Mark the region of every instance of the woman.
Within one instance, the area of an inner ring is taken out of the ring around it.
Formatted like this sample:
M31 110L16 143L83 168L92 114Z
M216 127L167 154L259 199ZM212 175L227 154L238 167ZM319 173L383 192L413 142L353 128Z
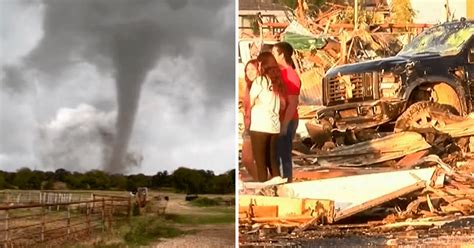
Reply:
M249 94L252 84L253 81L257 78L258 74L258 63L257 59L251 59L253 60L249 60L245 66L244 70L245 74L245 85L246 83L245 93L243 101L244 107L244 121L245 131L248 131L250 127L250 119L251 121L250 112L250 99Z
M253 153L256 164L258 181L262 182L268 180L268 170L271 178L280 176L279 166L276 155L276 144L278 136L280 132L280 109L284 108L285 102L283 97L285 89L280 69L273 55L269 52L263 52L257 58L259 65L258 69L259 75L253 82L249 93L250 101L250 133Z
M244 124L245 130L243 134L242 157L242 163L251 177L255 180L257 180L257 173L253 155L251 142L249 132L251 119L250 114L250 99L249 94L253 80L257 79L258 71L258 61L255 59L251 59L253 60L248 61L244 68L245 76L245 90L243 98L244 116Z

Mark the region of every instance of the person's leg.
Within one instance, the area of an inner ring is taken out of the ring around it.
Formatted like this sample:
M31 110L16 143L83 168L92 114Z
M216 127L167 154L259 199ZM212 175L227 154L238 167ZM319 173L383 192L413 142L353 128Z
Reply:
M272 178L275 177L280 176L280 172L278 159L277 152L278 134L272 134L270 137L270 144L269 148L270 160L270 166L269 171L270 169L270 175Z
M266 156L266 152L267 134L261 132L257 132L251 131L250 133L253 153L256 165L257 177L258 182L263 182L267 180L267 173Z
M292 180L292 144L294 136L295 135L298 122L297 120L293 120L288 124L288 128L286 134L279 136L278 140L277 149L278 156L281 163L282 170L284 179L286 177L290 183Z

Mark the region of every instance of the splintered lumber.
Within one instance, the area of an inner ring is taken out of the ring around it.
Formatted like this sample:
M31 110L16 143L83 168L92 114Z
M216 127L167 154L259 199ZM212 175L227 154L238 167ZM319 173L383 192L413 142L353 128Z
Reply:
M250 218L270 217L277 217L278 215L278 206L274 205L275 206L241 206L239 209L239 218L245 218L252 217Z
M442 133L445 133L449 135L454 138L470 136L474 136L474 118L457 116L447 113L443 113L433 112L432 115L438 118L443 118L447 125L440 127L435 127L436 130Z
M334 202L330 200L320 199L297 198L283 197L277 197L253 195L239 195L239 219L248 219L249 216L254 222L263 222L266 220L282 220L280 221L289 220L300 220L303 222L316 218L325 219L329 222L332 222L334 211ZM278 210L275 217L273 213L263 214L259 214L259 216L255 216L255 209L266 206Z
M335 211L334 221L340 220L366 210L417 190L424 188L431 180L436 168L432 168L418 169L370 174L309 181L284 184L276 187L278 196L301 198L322 199L328 199L334 201Z
M453 216L439 217L434 217L422 218L418 219L409 221L393 223L391 223L387 224L377 227L381 229L392 228L397 228L409 226L429 226L427 227L436 226L442 226L448 223L461 220L464 219L470 219L474 217L474 216Z
M348 146L339 147L332 150L327 156L321 155L318 158L319 164L323 166L331 165L348 166L364 166L399 158L409 154L424 150L431 147L419 133L411 132L401 132L388 135L384 137Z
M420 159L411 166L417 166L422 164L426 162L434 162L438 164L448 175L451 175L455 173L453 169L447 164L442 161L437 155L432 154L430 155L429 155Z
M428 150L423 150L415 153L409 154L404 157L400 160L398 161L395 167L400 168L411 168L415 167L413 165L420 160L420 159L428 154Z

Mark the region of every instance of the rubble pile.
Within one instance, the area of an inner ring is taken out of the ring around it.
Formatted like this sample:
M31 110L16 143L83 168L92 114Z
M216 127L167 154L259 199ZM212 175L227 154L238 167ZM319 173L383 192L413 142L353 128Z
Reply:
M474 218L474 118L454 116L445 113L445 122L440 126L421 129L415 129L389 134L382 137L348 146L338 147L329 152L297 155L307 163L294 168L294 179L291 184L277 177L264 183L241 182L239 201L239 220L240 230L246 235L256 233L262 236L278 233L289 233L299 235L309 230L320 230L326 226L349 229L363 226L371 230L384 231L391 231L403 228L438 228L463 218Z
M349 6L329 4L318 13L310 13L301 0L295 10L295 20L289 24L261 22L261 27L285 29L270 39L287 41L295 48L296 54L294 59L302 84L298 109L300 120L296 139L294 143L293 160L296 165L293 169L293 182L289 183L283 178L274 178L264 183L246 182L249 177L245 169L240 170L239 219L241 245L261 240L271 243L277 241L272 238L277 234L291 240L299 237L316 239L329 234L351 238L352 236L417 229L429 230L440 229L461 221L470 226L466 232L474 243L474 138L474 113L468 116L453 115L449 111L439 112L441 108L427 108L427 115L420 119L421 123L401 118L387 126L355 126L344 128L334 125L334 119L319 118L315 126L316 113L322 109L322 83L325 73L336 66L394 56L414 36L430 26L426 24L393 23L387 6L379 5L362 9L358 14ZM337 75L332 87L349 82L351 87L355 87L355 80L348 75ZM347 119L359 115L362 110L347 108L338 109L341 115L346 114ZM335 93L348 94L340 101L355 98L351 95L355 90L344 86ZM345 246L332 243L329 246ZM414 63L406 65L409 70ZM357 73L368 72L360 69Z
M321 81L326 71L335 66L387 57L397 54L408 41L431 25L426 24L400 23L394 23L390 17L389 7L385 5L376 5L370 8L359 9L357 27L355 27L354 16L354 8L349 5L343 5L327 3L317 13L308 11L299 11L304 8L297 7L294 20L290 23L261 23L261 28L273 29L272 28L285 29L280 33L271 32L264 35L265 39L288 41L295 49L296 53L295 60L302 82L302 86L300 98L300 105L307 106L321 105Z

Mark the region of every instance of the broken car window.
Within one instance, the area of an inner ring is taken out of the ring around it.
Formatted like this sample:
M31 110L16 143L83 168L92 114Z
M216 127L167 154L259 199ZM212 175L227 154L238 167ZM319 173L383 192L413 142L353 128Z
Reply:
M466 41L469 40L470 36L474 34L474 25L470 24L459 26L454 26L442 25L423 33L418 36L410 43L405 46L399 54L403 56L410 56L420 54L433 53L443 55L453 55L458 53Z

